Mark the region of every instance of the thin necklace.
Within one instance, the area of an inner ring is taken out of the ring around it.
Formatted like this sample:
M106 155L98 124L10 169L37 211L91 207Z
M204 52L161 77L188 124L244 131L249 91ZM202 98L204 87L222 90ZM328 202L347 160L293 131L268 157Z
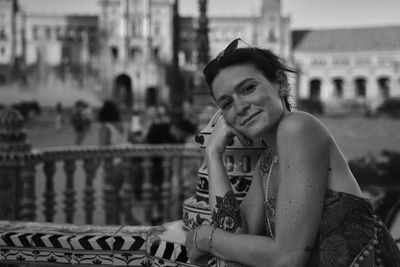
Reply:
M271 205L268 200L269 186L270 179L273 167L275 163L277 163L278 158L277 157L274 153L269 169L268 174L266 181L265 190L265 204L267 208L267 205L271 206ZM268 229L270 235L274 240L274 235L272 231L271 223L269 219L268 213L266 212L265 216L266 218Z

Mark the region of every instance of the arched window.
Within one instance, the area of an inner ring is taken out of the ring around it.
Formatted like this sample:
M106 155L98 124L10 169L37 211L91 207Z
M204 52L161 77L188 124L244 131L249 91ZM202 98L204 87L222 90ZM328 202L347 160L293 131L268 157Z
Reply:
M336 78L334 79L333 80L334 92L333 92L335 97L342 98L343 96L343 79L341 78Z
M377 80L379 91L382 97L383 98L385 99L390 97L390 93L389 78L387 77L381 77Z
M118 59L118 48L114 46L112 47L111 48L111 53L112 57L114 60Z
M114 95L117 102L118 103L122 104L126 108L132 109L133 98L131 78L127 75L125 74L121 74L116 78L115 83L115 88Z
M321 81L318 79L312 79L310 83L310 91L309 98L312 99L320 99L321 89Z
M0 73L0 85L5 85L7 81L6 76Z
M355 80L355 93L356 97L363 98L367 97L366 96L366 79L364 78L358 78L356 79Z
M148 107L153 106L157 106L158 102L158 89L155 87L148 87L146 91L145 102L146 100L146 106Z

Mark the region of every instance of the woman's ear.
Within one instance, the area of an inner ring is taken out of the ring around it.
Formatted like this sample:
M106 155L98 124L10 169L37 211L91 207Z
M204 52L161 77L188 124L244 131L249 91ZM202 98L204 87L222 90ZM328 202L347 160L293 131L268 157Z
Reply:
M279 71L276 71L276 80L277 82L283 84L281 85L287 86L288 82L287 76L285 72L281 70L277 70Z
M280 70L279 69L276 73L276 80L279 85L279 95L282 97L284 97L288 95L289 93L289 86L286 73L284 71Z

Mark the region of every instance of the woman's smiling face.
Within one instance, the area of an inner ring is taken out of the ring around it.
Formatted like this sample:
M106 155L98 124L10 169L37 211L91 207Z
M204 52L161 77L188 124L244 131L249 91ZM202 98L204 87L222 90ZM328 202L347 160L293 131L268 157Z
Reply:
M212 89L217 103L220 108L225 119L230 125L246 136L251 137L263 136L269 129L273 128L280 119L284 111L283 103L279 95L279 84L270 82L260 71L250 64L235 65L222 69L215 78L212 84Z

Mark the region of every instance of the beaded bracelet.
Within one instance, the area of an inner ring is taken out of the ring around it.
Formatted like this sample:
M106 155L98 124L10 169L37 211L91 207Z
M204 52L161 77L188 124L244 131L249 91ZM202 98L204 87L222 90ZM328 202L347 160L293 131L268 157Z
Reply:
M214 231L216 230L217 226L214 225L214 226L210 233L209 238L209 252L212 253L212 242Z

